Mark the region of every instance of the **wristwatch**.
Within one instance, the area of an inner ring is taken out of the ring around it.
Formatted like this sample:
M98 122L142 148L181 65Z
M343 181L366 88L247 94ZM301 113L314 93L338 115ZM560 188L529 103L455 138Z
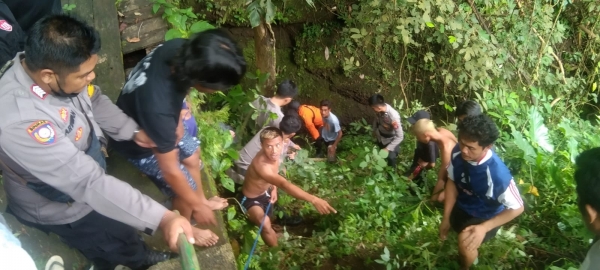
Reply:
M136 136L140 131L140 128L138 127L137 126L133 133L133 135L131 139L132 140L134 140Z

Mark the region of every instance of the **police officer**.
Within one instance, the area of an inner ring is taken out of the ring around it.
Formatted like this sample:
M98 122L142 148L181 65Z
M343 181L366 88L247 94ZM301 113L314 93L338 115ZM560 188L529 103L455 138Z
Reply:
M8 199L8 209L23 223L48 233L52 232L60 236L64 242L80 251L95 264L96 269L112 269L119 264L135 269L143 269L169 258L169 254L149 250L137 234L135 228L151 235L159 228L163 230L167 241L172 249L176 249L177 235L184 231L190 242L202 245L210 245L216 243L216 236L209 231L192 228L189 222L133 188L128 184L106 174L103 150L104 133L116 140L131 140L148 147L153 145L145 133L137 128L137 124L124 114L103 95L98 87L88 86L95 76L93 71L98 59L97 53L100 48L100 41L97 32L85 23L65 15L54 15L38 21L32 28L26 42L26 54L20 53L0 70L0 116L0 166L4 173L4 186Z
M402 141L404 136L400 120L400 114L388 104L384 102L384 98L379 94L375 94L369 98L368 103L375 112L376 116L373 122L373 132L381 148L389 152L387 159L388 165L394 168L396 167L397 156L399 152L400 144Z

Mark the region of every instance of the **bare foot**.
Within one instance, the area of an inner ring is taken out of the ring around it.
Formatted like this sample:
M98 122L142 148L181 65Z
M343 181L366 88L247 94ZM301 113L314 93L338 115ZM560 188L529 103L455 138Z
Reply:
M215 245L218 241L219 237L211 231L209 230L201 229L193 227L193 232L195 240L195 245L200 246L206 247Z
M208 199L207 203L208 207L212 210L221 210L228 206L228 203L226 199L218 197L219 196L215 196L209 199Z

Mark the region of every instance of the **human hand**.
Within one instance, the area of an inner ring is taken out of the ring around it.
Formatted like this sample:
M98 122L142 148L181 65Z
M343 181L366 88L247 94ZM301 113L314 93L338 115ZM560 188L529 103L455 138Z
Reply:
M278 199L278 195L277 188L274 188L271 192L271 196L270 203L272 204L276 203L276 202Z
M417 163L423 168L427 167L429 164L429 163L422 160L423 159L418 159Z
M337 213L337 211L331 206L330 206L328 202L324 200L317 197L314 197L314 198L311 202L320 214L324 214Z
M137 144L141 147L147 148L151 148L156 147L156 145L143 130L139 130L135 135L133 139L136 144Z
M195 244L195 237L191 225L187 219L171 211L166 211L161 220L159 227L163 232L166 241L169 247L172 251L177 252L178 250L177 244L178 238L180 233L184 233L190 244Z
M209 206L205 204L202 204L195 209L194 208L192 215L195 220L200 224L207 225L215 225L217 224L216 219L214 213L209 207Z
M478 224L480 225L473 225L466 227L463 231L463 233L468 233L468 234L463 241L463 244L466 245L468 251L473 251L477 250L483 241L487 232L488 231L484 225Z
M293 148L297 150L301 150L301 147L298 145L294 145Z
M234 138L235 138L236 133L232 130L229 130L229 132L233 139Z
M296 151L290 151L292 152L288 153L288 158L292 160L294 160L297 153Z
M449 220L444 219L440 225L439 232L440 239L444 241L447 237L447 235L451 226Z

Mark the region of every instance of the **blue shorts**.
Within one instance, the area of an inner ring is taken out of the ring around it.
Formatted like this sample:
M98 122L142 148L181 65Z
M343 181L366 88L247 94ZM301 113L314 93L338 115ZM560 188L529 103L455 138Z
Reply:
M158 162L154 154L152 156L140 159L127 159L144 174L153 181L153 182L159 189L162 193L171 198L175 196L175 194L170 186L164 178L162 172L159 167ZM192 137L186 130L181 140L178 144L179 156L180 162L194 154L199 148L200 142L197 137ZM186 178L188 183L193 190L197 190L197 186L195 182L192 178L188 170L180 163L180 167ZM184 123L184 129L187 129Z

